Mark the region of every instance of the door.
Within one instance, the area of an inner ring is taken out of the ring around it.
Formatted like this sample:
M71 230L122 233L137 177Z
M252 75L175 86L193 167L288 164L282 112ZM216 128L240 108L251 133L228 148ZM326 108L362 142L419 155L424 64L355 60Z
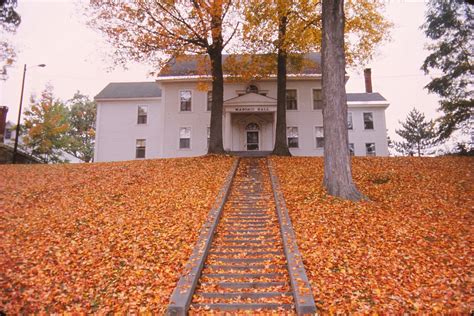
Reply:
M247 131L247 150L251 151L252 150L259 150L259 132L257 131Z

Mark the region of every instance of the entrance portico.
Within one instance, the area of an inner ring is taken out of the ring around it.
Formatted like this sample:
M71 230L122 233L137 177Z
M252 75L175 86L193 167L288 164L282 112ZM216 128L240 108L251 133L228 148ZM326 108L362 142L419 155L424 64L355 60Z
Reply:
M249 93L224 101L224 148L229 151L272 151L275 139L276 117L276 110L277 100L266 96L255 93Z

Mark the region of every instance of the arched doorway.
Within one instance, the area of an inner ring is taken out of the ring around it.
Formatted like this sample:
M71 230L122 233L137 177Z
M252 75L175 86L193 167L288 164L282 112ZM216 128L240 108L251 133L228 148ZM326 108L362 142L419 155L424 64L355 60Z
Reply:
M246 150L251 151L258 151L260 147L259 144L260 134L259 136L260 129L259 125L256 123L248 123L246 127Z

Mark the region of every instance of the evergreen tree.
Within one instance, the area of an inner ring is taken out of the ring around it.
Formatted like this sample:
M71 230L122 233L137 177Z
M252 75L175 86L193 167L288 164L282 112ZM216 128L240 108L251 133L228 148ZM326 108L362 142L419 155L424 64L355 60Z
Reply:
M427 121L424 114L420 112L414 107L408 114L405 122L399 122L403 127L395 132L405 140L398 142L394 142L395 149L400 152L407 155L414 155L416 152L419 157L426 152L426 150L433 146L435 142L436 135L433 121Z
M30 150L33 155L38 157L48 163L64 162L62 155L62 149L66 146L68 139L66 134L69 128L67 120L68 111L65 105L59 99L54 99L52 86L47 86L42 93L40 98L36 99L32 97L30 109L25 112L25 118L24 127L26 131L26 135L23 139L25 147Z
M474 27L474 19L471 4L463 0L431 0L428 5L428 10L426 16L426 21L422 28L429 39L433 40L433 44L429 48L432 53L426 58L422 66L425 73L429 73L433 70L441 70L444 75L434 78L426 87L429 92L438 94L441 98L439 110L443 112L443 116L439 119L439 139L446 139L456 130L466 127L472 114L474 104L472 87L474 83L472 57L474 38L472 34Z
M20 16L15 10L15 9L17 5L17 0L0 0L0 24L5 28L15 28L20 24L21 20Z
M95 133L96 111L96 106L95 102L90 100L89 97L84 95L77 91L72 99L68 101L69 108L68 123L69 121L68 140L64 149L66 152L85 162L92 162L94 155Z
M7 67L12 65L16 59L16 53L14 48L11 43L11 35L15 32L21 21L20 15L15 11L17 4L17 0L0 0L0 69L0 80L6 80L7 76Z

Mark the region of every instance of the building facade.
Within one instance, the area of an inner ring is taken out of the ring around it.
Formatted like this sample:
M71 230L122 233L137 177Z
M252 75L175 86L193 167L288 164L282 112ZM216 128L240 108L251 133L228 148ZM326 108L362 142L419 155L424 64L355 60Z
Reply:
M160 74L156 82L111 83L96 96L97 110L95 161L111 161L165 157L187 157L207 154L209 135L211 92L203 84L208 78L198 73L197 65L187 62L177 62L165 73ZM277 88L275 76L271 78L248 82L226 81L224 88L223 134L225 150L238 152L243 151L272 151L275 139ZM287 83L287 137L291 153L296 156L323 156L324 141L321 92L321 75L318 61L319 55L314 56L315 66L302 72L289 73ZM347 93L348 109L349 150L356 156L388 156L385 111L389 104L379 93Z

